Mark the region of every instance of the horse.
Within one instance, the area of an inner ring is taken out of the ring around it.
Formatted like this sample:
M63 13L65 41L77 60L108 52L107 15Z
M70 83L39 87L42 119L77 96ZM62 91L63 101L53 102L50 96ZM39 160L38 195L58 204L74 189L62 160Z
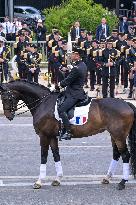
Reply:
M113 158L111 161L107 174L102 181L103 184L108 184L113 176L118 162L120 157L122 157L123 165L123 176L117 187L120 190L125 189L126 183L129 177L130 169L129 162L131 165L131 171L135 178L136 174L136 110L135 106L130 103L128 103L121 99L111 98L104 98L102 99L93 99L90 105L88 114L88 118L86 123L82 125L71 125L71 130L73 138L79 138L86 137L100 133L104 132L106 130L110 133L112 146L113 150ZM3 106L4 114L9 120L13 120L16 115L18 101L21 100L23 101L30 111L33 117L33 124L36 134L39 135L40 140L41 152L41 159L40 172L38 180L34 183L34 188L37 189L41 188L42 182L46 176L46 166L49 146L51 148L55 162L55 166L57 174L56 179L52 183L52 185L56 186L60 185L61 180L63 176L63 171L60 159L58 143L58 138L57 138L60 128L60 123L55 117L54 113L56 102L60 93L55 92L51 92L49 88L45 87L45 86L23 80L16 80L5 84L1 84L0 89ZM21 104L20 107L25 106ZM129 147L127 143L128 138ZM130 147L130 150L127 148Z

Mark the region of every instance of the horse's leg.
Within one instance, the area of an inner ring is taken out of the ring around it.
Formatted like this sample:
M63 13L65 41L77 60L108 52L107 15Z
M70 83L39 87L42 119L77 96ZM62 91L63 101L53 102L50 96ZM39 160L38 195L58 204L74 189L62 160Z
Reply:
M57 175L56 178L52 183L53 186L59 186L62 178L63 176L63 172L61 163L60 158L58 143L58 139L55 137L56 138L52 138L50 142L51 149L53 154L55 164L56 174Z
M45 180L46 176L46 167L47 159L48 155L49 145L45 146L41 146L41 159L40 172L38 180L36 181L33 187L35 188L33 189L40 189L42 185L42 180Z
M118 185L118 190L126 189L125 188L125 184L128 180L130 171L129 162L130 158L130 154L127 147L126 140L124 144L120 141L120 143L118 140L117 145L118 149L121 155L123 162L123 177L121 181Z
M102 181L103 184L109 184L109 181L113 176L115 172L119 159L121 154L120 154L118 150L117 145L116 145L114 140L112 140L113 154L113 159L111 161L108 171L106 176Z

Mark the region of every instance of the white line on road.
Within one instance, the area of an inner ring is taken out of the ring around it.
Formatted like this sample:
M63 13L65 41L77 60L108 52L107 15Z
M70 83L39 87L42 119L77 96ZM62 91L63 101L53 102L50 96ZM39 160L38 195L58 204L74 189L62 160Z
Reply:
M91 175L67 175L63 176L63 180L97 180L102 179L106 176L104 175L93 175L89 174ZM0 176L0 180L7 179L7 180L10 179L37 179L37 176ZM46 178L47 182L48 180L52 180L57 176L47 176ZM120 179L122 176L123 175L114 175L114 179ZM130 176L130 179L133 180L133 178L134 177Z
M26 123L22 124L8 124L4 123L6 124L0 124L1 128L3 126L7 126L20 127L26 127L24 126L29 127L27 126L31 127L34 125L32 124L24 124Z
M71 176L64 176L61 182L61 185L66 185L70 186L75 185L101 185L101 182L105 175L75 175ZM37 180L37 176L0 176L1 179L4 179L2 180L0 180L0 187L20 187L29 186L33 186L34 182L30 182L30 179L33 180ZM43 184L44 185L51 185L52 182L55 178L55 176L48 176ZM115 175L112 181L109 183L116 184L121 180L122 176L123 175ZM130 184L136 184L136 180L133 179L132 176L131 176L128 182ZM26 178L28 181L29 179L29 182L26 182ZM23 179L25 182L22 182ZM18 181L19 179L20 181L20 182ZM13 180L14 178L14 182Z
M103 146L95 145L97 146L93 145L69 145L67 146L59 145L60 148L112 148L112 146Z

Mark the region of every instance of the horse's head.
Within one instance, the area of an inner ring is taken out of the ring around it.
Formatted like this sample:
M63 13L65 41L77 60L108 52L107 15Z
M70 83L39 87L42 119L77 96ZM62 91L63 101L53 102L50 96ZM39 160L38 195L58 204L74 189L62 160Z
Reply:
M17 105L18 101L14 93L10 89L5 86L1 85L0 88L1 94L1 98L3 106L4 114L10 121L13 120L14 116L15 116L15 112L17 109Z

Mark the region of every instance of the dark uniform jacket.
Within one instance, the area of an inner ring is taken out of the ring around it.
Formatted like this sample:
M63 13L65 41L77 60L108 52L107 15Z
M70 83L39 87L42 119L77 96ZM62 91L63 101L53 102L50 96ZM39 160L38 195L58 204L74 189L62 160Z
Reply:
M113 48L111 49L106 48L106 49L103 50L101 59L100 60L102 63L102 75L105 76L109 76L109 73L111 76L115 76L116 74L116 68L115 59L117 55L117 50ZM110 56L114 56L110 58L112 59L111 61L111 63L113 59L113 66L109 67L111 68L108 67L107 68L105 64L108 63L108 60Z
M85 63L80 60L81 61L77 61L74 65L74 66L68 76L64 80L60 82L60 86L62 87L66 87L67 86L66 90L65 95L69 97L72 96L73 98L81 100L85 98L84 90L83 87L85 80L87 72L87 67Z
M28 52L27 56L26 63L28 70L28 71L32 72L31 71L30 69L35 67L36 68L35 73L39 73L40 72L40 68L39 65L41 60L39 56L39 53L37 52L31 53L33 52Z

